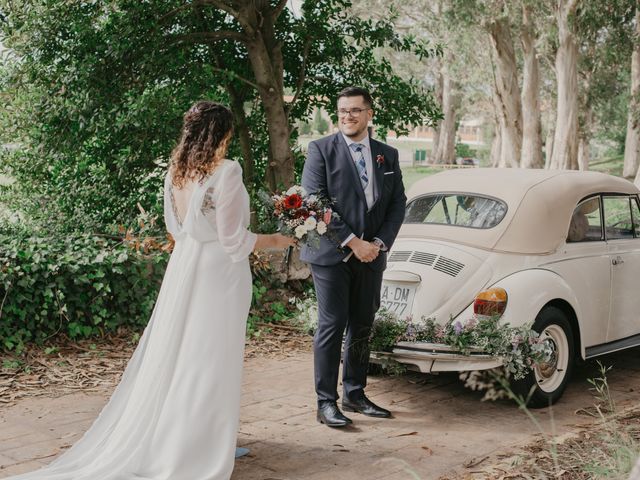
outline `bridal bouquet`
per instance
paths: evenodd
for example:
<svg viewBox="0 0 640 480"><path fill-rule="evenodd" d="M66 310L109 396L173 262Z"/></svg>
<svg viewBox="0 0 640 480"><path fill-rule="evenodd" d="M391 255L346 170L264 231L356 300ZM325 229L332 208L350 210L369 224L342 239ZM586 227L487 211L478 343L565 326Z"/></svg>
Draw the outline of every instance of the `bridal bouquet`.
<svg viewBox="0 0 640 480"><path fill-rule="evenodd" d="M280 232L286 235L294 236L302 243L317 247L319 246L320 237L327 233L329 225L333 219L339 218L337 214L331 210L329 200L315 195L310 195L300 186L294 185L285 192L272 196L273 214L276 218Z"/></svg>

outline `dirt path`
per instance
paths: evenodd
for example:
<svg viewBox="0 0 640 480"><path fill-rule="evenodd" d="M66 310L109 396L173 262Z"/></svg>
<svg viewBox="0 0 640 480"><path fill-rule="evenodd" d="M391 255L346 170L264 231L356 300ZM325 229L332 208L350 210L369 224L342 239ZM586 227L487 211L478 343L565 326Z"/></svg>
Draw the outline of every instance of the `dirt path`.
<svg viewBox="0 0 640 480"><path fill-rule="evenodd" d="M233 480L428 479L437 479L443 475L468 474L501 455L513 453L518 447L539 439L542 432L520 411L508 401L490 403L480 402L481 394L465 389L454 374L435 376L412 374L395 377L372 377L368 389L369 397L393 410L394 418L380 420L354 415L355 427L343 430L333 430L316 423L314 395L312 389L312 358L310 352L302 351L288 357L257 356L246 360L239 444L251 449L250 455L237 461ZM49 462L80 435L90 424L106 400L111 387L96 388L92 391L71 393L56 398L29 397L16 400L13 405L0 405L0 478L30 470ZM535 415L545 433L565 434L595 421L587 413L595 403L587 379L598 375L596 363L589 363L577 370L564 398L555 408L536 411ZM640 348L601 359L608 365L614 365L607 377L619 409L640 404Z"/></svg>

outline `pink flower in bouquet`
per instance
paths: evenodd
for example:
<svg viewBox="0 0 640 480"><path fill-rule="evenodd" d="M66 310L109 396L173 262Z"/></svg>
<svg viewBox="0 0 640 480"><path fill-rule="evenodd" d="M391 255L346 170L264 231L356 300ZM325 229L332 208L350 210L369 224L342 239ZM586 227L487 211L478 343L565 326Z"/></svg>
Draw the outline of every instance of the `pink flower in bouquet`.
<svg viewBox="0 0 640 480"><path fill-rule="evenodd" d="M332 210L330 209L326 209L323 216L323 221L325 224L329 224L331 221L332 214Z"/></svg>

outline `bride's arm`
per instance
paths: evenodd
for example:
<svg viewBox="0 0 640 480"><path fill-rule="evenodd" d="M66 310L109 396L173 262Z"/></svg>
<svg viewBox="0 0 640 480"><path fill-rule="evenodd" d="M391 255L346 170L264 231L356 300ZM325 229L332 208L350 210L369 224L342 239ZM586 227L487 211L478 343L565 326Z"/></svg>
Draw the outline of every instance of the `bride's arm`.
<svg viewBox="0 0 640 480"><path fill-rule="evenodd" d="M292 246L296 243L294 238L285 236L279 233L275 233L273 234L258 234L257 237L254 248L254 251L263 249L272 248L286 248Z"/></svg>
<svg viewBox="0 0 640 480"><path fill-rule="evenodd" d="M220 180L221 188L217 190L216 202L217 206L216 222L220 242L233 261L240 261L248 257L249 253L254 250L268 248L285 248L294 244L295 240L280 234L256 234L249 231L245 225L242 210L239 206L243 204L243 199L247 197L246 190L242 181L242 171L239 164L233 163L227 169Z"/></svg>

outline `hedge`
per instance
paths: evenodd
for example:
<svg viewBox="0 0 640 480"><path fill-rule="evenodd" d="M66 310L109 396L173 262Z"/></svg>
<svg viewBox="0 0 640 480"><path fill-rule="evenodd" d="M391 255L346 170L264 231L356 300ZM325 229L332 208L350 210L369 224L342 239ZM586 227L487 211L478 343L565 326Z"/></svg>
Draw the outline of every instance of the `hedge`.
<svg viewBox="0 0 640 480"><path fill-rule="evenodd" d="M144 327L150 316L168 260L168 254L161 251L144 254L132 249L130 245L120 240L91 236L54 237L0 233L0 348L21 352L26 342L40 343L59 334L66 334L72 338L95 336L115 331L119 326Z"/></svg>

